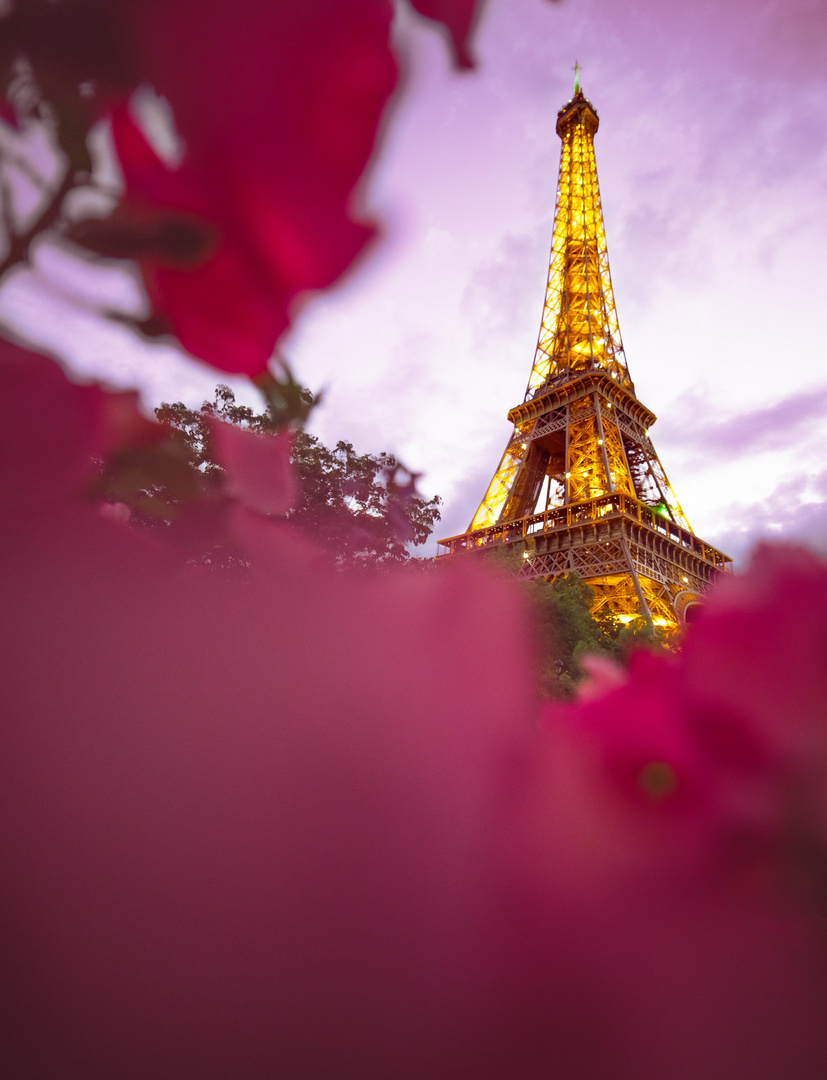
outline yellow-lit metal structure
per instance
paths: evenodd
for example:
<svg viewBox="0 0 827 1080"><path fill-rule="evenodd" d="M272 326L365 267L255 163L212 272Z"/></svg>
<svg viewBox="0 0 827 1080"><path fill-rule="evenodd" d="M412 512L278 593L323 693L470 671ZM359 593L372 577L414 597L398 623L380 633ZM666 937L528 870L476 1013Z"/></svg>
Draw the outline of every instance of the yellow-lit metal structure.
<svg viewBox="0 0 827 1080"><path fill-rule="evenodd" d="M695 536L675 496L647 433L657 418L637 399L625 358L612 287L594 151L599 115L575 82L575 97L559 111L556 127L562 146L547 288L537 348L524 400L507 414L514 428L499 466L466 533L440 541L442 556L504 544L521 550L523 576L552 578L575 570L596 589L595 610L604 610L623 622L642 617L656 625L675 628L684 622L707 585L731 560Z"/></svg>

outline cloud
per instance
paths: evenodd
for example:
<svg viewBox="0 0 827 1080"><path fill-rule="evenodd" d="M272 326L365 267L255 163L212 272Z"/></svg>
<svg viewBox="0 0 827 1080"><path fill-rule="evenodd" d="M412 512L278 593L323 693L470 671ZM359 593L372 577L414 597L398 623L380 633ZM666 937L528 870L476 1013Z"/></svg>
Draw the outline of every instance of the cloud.
<svg viewBox="0 0 827 1080"><path fill-rule="evenodd" d="M548 256L552 227L550 211L548 219L531 232L507 233L501 236L494 251L476 265L469 274L461 300L461 311L473 321L475 342L479 346L493 337L513 335L515 327L528 328L535 336L539 328L548 266ZM526 353L526 376L530 369L532 355Z"/></svg>
<svg viewBox="0 0 827 1080"><path fill-rule="evenodd" d="M740 563L758 541L767 540L802 543L814 549L827 553L827 468L815 474L801 473L790 477L774 489L769 496L756 502L732 505L729 517L732 524L716 535L716 545Z"/></svg>
<svg viewBox="0 0 827 1080"><path fill-rule="evenodd" d="M706 460L719 453L736 457L765 451L785 448L799 441L827 416L827 386L795 393L769 406L730 416L710 415L708 402L697 394L686 395L677 403L682 418L671 426L669 441L672 445L701 448ZM699 420L705 414L710 418Z"/></svg>
<svg viewBox="0 0 827 1080"><path fill-rule="evenodd" d="M822 0L789 0L784 5L766 3L755 21L747 55L759 71L777 77L788 77L791 69L804 86L813 79L821 77L827 65L827 9Z"/></svg>

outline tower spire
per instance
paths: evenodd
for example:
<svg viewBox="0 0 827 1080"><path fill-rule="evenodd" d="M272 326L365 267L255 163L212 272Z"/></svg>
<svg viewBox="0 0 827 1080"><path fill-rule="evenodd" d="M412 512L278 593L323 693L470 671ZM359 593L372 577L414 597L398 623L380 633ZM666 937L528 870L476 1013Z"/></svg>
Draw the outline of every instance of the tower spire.
<svg viewBox="0 0 827 1080"><path fill-rule="evenodd" d="M575 74L574 85L574 96L578 95L581 91L579 80L579 72L581 69L581 67L576 59L573 69Z"/></svg>
<svg viewBox="0 0 827 1080"><path fill-rule="evenodd" d="M657 418L637 399L625 357L612 286L594 150L599 121L595 107L581 94L578 63L575 64L575 96L557 112L556 131L562 143L547 285L539 335L524 400L507 414L514 428L500 463L466 534L440 541L447 553L503 544L523 550L523 576L551 578L575 570L596 589L596 606L625 621L641 616L659 625L676 625L729 558L695 537L669 483L647 432Z"/></svg>

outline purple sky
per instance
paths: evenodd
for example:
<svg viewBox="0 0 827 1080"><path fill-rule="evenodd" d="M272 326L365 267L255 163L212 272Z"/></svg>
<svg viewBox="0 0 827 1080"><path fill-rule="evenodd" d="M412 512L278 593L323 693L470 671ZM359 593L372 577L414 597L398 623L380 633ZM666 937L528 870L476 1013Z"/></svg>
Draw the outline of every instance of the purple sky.
<svg viewBox="0 0 827 1080"><path fill-rule="evenodd" d="M827 342L820 331L827 304L827 5L821 0L636 0L490 0L477 35L478 72L459 76L450 69L441 39L411 15L401 15L398 30L408 76L364 196L365 206L385 223L384 240L334 292L307 304L285 349L300 379L328 393L311 426L325 439L347 438L361 450L392 450L423 476L422 488L446 499L440 536L465 530L509 438L508 409L522 399L534 352L544 295L560 144L554 130L557 109L571 97L574 59L582 64L581 82L602 119L596 149L614 287L625 348L639 398L660 417L651 437L693 527L705 539L740 557L758 536L795 536L823 546L827 521ZM137 353L119 330L91 333L82 315L64 306L47 321L38 316L45 294L66 291L54 256L44 274L11 282L0 295L0 316L14 310L31 335L72 337L77 365L127 384L139 381L149 401L182 397L197 405L217 379L162 350ZM122 281L106 285L125 301L133 287Z"/></svg>

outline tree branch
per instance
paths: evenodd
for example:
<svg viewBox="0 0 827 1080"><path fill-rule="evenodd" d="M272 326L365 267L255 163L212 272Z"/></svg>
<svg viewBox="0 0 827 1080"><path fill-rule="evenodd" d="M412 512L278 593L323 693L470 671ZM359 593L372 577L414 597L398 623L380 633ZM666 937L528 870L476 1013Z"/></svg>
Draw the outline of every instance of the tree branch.
<svg viewBox="0 0 827 1080"><path fill-rule="evenodd" d="M64 198L76 185L75 174L71 169L67 169L60 184L55 191L50 201L38 218L29 229L18 235L9 232L9 252L0 264L0 281L7 272L19 263L28 261L30 248L35 238L58 220Z"/></svg>

